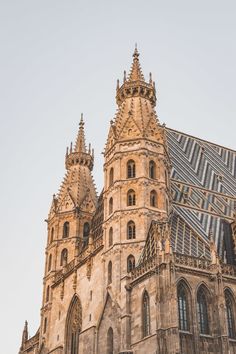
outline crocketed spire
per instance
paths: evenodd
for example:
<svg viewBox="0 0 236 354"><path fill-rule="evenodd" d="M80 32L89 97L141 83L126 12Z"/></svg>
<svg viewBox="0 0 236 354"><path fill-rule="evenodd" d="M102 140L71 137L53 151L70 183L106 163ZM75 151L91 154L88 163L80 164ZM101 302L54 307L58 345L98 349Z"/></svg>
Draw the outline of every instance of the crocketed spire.
<svg viewBox="0 0 236 354"><path fill-rule="evenodd" d="M139 60L139 53L137 49L137 46L135 46L135 50L133 56L133 61L130 72L128 79L128 81L135 81L139 80L141 81L145 81L144 76L142 72Z"/></svg>
<svg viewBox="0 0 236 354"><path fill-rule="evenodd" d="M146 99L150 101L153 108L156 103L156 95L155 84L152 80L150 73L150 77L149 82L145 82L145 79L141 69L141 66L139 60L139 53L136 46L133 56L133 60L128 78L126 78L126 72L124 72L124 78L122 86L119 85L119 81L117 81L117 86L116 101L119 107L123 103L126 98L141 97Z"/></svg>
<svg viewBox="0 0 236 354"><path fill-rule="evenodd" d="M79 129L75 145L74 152L78 152L87 153L86 148L85 141L84 124L83 118L83 114L81 114L81 119L79 125Z"/></svg>

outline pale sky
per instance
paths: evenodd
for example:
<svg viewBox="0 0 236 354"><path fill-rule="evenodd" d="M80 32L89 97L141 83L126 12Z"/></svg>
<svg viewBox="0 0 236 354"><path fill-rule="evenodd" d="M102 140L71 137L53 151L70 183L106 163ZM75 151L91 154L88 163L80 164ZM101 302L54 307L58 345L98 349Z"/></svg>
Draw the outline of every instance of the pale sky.
<svg viewBox="0 0 236 354"><path fill-rule="evenodd" d="M46 242L46 225L44 221L47 217L53 193L57 192L65 172L64 159L66 147L76 137L81 111L84 115L87 140L94 147L96 160L94 177L100 193L103 182L102 168L103 158L101 154L104 146L110 121L116 112L115 96L116 80L123 77L123 70L130 68L135 42L137 42L143 71L146 78L151 70L156 83L158 100L156 109L161 122L165 122L167 126L228 147L235 149L236 113L236 19L236 0L162 0L118 0L83 1L61 0L0 0L0 137L1 171L0 177L1 193L0 215L2 249L0 261L1 288L0 295L0 322L1 354L14 354L18 352L25 318L29 321L29 330L31 337L38 328L42 294L42 279L44 268L44 249Z"/></svg>

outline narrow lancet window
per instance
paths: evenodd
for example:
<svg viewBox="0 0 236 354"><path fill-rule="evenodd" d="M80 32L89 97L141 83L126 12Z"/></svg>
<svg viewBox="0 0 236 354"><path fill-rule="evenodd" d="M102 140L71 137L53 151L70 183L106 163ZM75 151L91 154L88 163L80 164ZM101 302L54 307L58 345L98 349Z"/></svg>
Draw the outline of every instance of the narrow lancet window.
<svg viewBox="0 0 236 354"><path fill-rule="evenodd" d="M135 239L136 235L136 230L135 223L131 220L130 220L127 225L127 239Z"/></svg>
<svg viewBox="0 0 236 354"><path fill-rule="evenodd" d="M150 194L150 205L153 207L157 207L157 192L154 190L152 190Z"/></svg>
<svg viewBox="0 0 236 354"><path fill-rule="evenodd" d="M63 249L61 253L61 256L60 265L63 266L67 265L68 259L68 251L67 249Z"/></svg>
<svg viewBox="0 0 236 354"><path fill-rule="evenodd" d="M127 164L127 178L134 178L136 175L136 171L135 164L134 160L129 160Z"/></svg>
<svg viewBox="0 0 236 354"><path fill-rule="evenodd" d="M110 215L113 211L113 200L112 196L109 200L109 213Z"/></svg>
<svg viewBox="0 0 236 354"><path fill-rule="evenodd" d="M70 222L66 221L63 226L63 238L65 238L69 237L69 223Z"/></svg>
<svg viewBox="0 0 236 354"><path fill-rule="evenodd" d="M143 295L142 304L142 325L143 337L150 335L150 305L149 296L146 290Z"/></svg>
<svg viewBox="0 0 236 354"><path fill-rule="evenodd" d="M109 261L108 266L108 285L112 283L112 263L113 262Z"/></svg>
<svg viewBox="0 0 236 354"><path fill-rule="evenodd" d="M131 189L131 190L128 191L127 196L127 205L130 206L134 206L136 203L136 198L135 191Z"/></svg>
<svg viewBox="0 0 236 354"><path fill-rule="evenodd" d="M156 177L156 165L154 161L153 160L149 162L149 176L150 178L155 179Z"/></svg>
<svg viewBox="0 0 236 354"><path fill-rule="evenodd" d="M235 324L234 309L235 307L234 300L232 297L232 296L228 290L226 290L225 293L226 314L227 322L228 334L229 338L234 339L235 339L236 335L235 334Z"/></svg>
<svg viewBox="0 0 236 354"><path fill-rule="evenodd" d="M201 286L198 291L197 296L197 304L198 318L198 322L200 334L209 334L209 330L208 311L208 307L206 293L205 289Z"/></svg>
<svg viewBox="0 0 236 354"><path fill-rule="evenodd" d="M127 259L127 271L128 273L132 271L135 267L135 257L133 255L129 255Z"/></svg>
<svg viewBox="0 0 236 354"><path fill-rule="evenodd" d="M185 331L189 331L189 326L188 301L187 293L186 288L182 285L184 284L180 284L178 287L177 291L178 293L178 305L179 323L179 329Z"/></svg>
<svg viewBox="0 0 236 354"><path fill-rule="evenodd" d="M114 228L110 227L109 232L109 243L108 241L109 247L113 245L113 229Z"/></svg>

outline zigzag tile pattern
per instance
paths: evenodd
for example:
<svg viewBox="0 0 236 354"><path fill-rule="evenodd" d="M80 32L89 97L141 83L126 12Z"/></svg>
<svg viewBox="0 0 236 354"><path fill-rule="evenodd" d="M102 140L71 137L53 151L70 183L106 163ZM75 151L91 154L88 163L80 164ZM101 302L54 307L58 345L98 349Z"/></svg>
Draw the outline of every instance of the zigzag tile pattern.
<svg viewBox="0 0 236 354"><path fill-rule="evenodd" d="M172 219L172 245L175 251L182 253L186 253L197 256L205 255L209 256L209 233L211 231L218 248L218 253L222 254L223 226L223 219L232 222L236 204L236 152L227 148L221 147L206 141L166 128L167 140L172 167L171 180L174 211ZM196 239L193 242L194 234Z"/></svg>

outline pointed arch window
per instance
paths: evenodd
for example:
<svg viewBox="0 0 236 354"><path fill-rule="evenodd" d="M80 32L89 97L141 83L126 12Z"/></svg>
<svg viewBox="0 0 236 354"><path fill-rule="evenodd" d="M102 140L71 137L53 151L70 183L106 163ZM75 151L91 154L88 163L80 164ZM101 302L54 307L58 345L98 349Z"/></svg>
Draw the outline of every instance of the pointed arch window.
<svg viewBox="0 0 236 354"><path fill-rule="evenodd" d="M226 314L227 322L228 334L229 338L234 339L235 339L236 335L235 330L235 323L234 310L235 306L234 305L234 301L232 296L228 290L226 290L225 293Z"/></svg>
<svg viewBox="0 0 236 354"><path fill-rule="evenodd" d="M136 228L135 223L131 220L130 220L127 225L127 239L135 239L136 235Z"/></svg>
<svg viewBox="0 0 236 354"><path fill-rule="evenodd" d="M135 257L133 255L129 255L127 259L127 271L128 273L132 271L135 267Z"/></svg>
<svg viewBox="0 0 236 354"><path fill-rule="evenodd" d="M153 207L157 207L157 192L154 190L153 189L150 193L150 205Z"/></svg>
<svg viewBox="0 0 236 354"><path fill-rule="evenodd" d="M197 295L197 306L198 318L198 322L200 334L209 334L209 329L208 310L208 306L206 292L202 285L198 290Z"/></svg>
<svg viewBox="0 0 236 354"><path fill-rule="evenodd" d="M113 334L113 329L110 327L107 333L107 354L112 354L114 353Z"/></svg>
<svg viewBox="0 0 236 354"><path fill-rule="evenodd" d="M145 289L143 296L142 303L142 325L143 337L150 335L150 302L148 293Z"/></svg>
<svg viewBox="0 0 236 354"><path fill-rule="evenodd" d="M134 206L136 203L136 198L135 191L131 189L130 189L127 194L127 205L130 206Z"/></svg>
<svg viewBox="0 0 236 354"><path fill-rule="evenodd" d="M110 170L109 175L109 186L111 186L114 182L114 169L113 166Z"/></svg>
<svg viewBox="0 0 236 354"><path fill-rule="evenodd" d="M177 291L178 299L178 305L179 323L179 329L185 331L189 331L189 317L188 308L189 310L188 302L188 298L186 289L184 285L183 284L179 284Z"/></svg>
<svg viewBox="0 0 236 354"><path fill-rule="evenodd" d="M46 333L47 329L47 318L46 316L44 320L43 333Z"/></svg>
<svg viewBox="0 0 236 354"><path fill-rule="evenodd" d="M109 232L109 241L108 244L109 242L109 247L113 245L113 229L114 228L110 227Z"/></svg>
<svg viewBox="0 0 236 354"><path fill-rule="evenodd" d="M156 177L156 165L154 161L152 159L149 163L149 177L153 179L157 178Z"/></svg>
<svg viewBox="0 0 236 354"><path fill-rule="evenodd" d="M52 243L54 239L54 228L52 227L50 235L50 243Z"/></svg>
<svg viewBox="0 0 236 354"><path fill-rule="evenodd" d="M68 311L66 329L66 337L65 350L65 354L78 354L79 350L79 335L81 331L82 325L82 310L81 303L78 297L76 296L75 296L72 301Z"/></svg>
<svg viewBox="0 0 236 354"><path fill-rule="evenodd" d="M48 302L50 297L50 289L49 284L46 289L46 302Z"/></svg>
<svg viewBox="0 0 236 354"><path fill-rule="evenodd" d="M87 246L88 245L90 230L90 226L88 222L85 222L83 226L83 246Z"/></svg>
<svg viewBox="0 0 236 354"><path fill-rule="evenodd" d="M109 200L109 213L110 215L113 211L113 200L112 196Z"/></svg>
<svg viewBox="0 0 236 354"><path fill-rule="evenodd" d="M63 238L65 238L69 237L70 226L68 221L66 221L63 226Z"/></svg>
<svg viewBox="0 0 236 354"><path fill-rule="evenodd" d="M108 285L112 283L112 263L113 262L109 261L108 266Z"/></svg>
<svg viewBox="0 0 236 354"><path fill-rule="evenodd" d="M67 265L68 259L68 251L66 248L62 250L61 255L60 265L63 266Z"/></svg>
<svg viewBox="0 0 236 354"><path fill-rule="evenodd" d="M129 160L127 163L127 178L134 178L136 175L136 169L134 160Z"/></svg>
<svg viewBox="0 0 236 354"><path fill-rule="evenodd" d="M52 254L50 254L48 260L48 273L51 269L52 265Z"/></svg>

